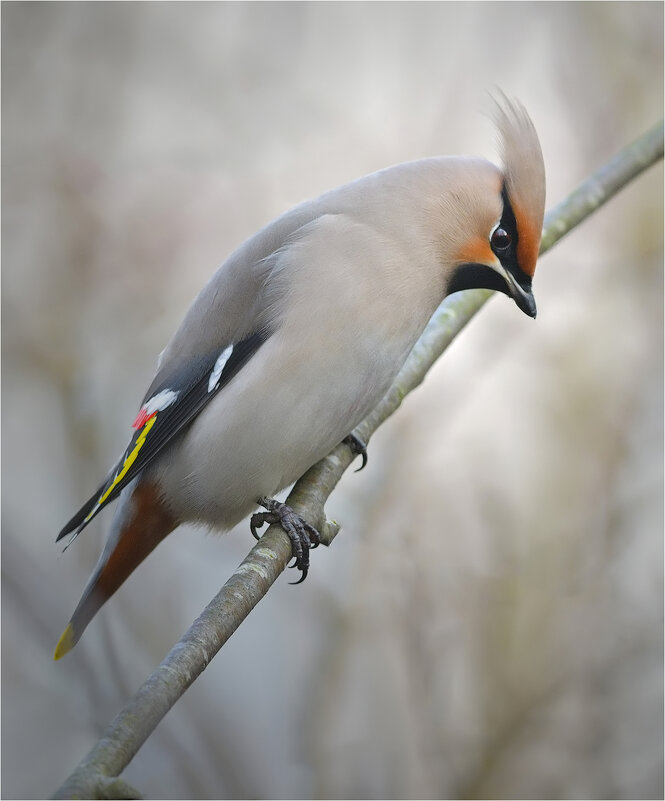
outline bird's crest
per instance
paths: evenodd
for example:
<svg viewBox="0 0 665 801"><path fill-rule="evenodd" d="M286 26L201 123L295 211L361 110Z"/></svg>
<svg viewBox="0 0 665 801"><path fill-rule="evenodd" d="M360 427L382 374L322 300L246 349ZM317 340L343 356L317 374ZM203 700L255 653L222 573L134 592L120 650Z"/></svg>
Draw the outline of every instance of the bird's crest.
<svg viewBox="0 0 665 801"><path fill-rule="evenodd" d="M545 171L542 153L537 133L527 112L519 102L510 100L502 94L495 101L493 118L498 128L504 172L504 188L515 215L518 232L517 258L521 269L531 277L534 273L541 240L545 201Z"/></svg>

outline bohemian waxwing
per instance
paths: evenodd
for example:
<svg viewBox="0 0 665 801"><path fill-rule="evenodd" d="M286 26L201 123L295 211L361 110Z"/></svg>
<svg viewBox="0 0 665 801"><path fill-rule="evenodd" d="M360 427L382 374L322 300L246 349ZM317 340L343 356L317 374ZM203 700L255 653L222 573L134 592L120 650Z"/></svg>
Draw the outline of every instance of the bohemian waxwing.
<svg viewBox="0 0 665 801"><path fill-rule="evenodd" d="M309 547L319 541L315 530L272 497L345 439L383 397L438 304L451 292L476 287L498 290L511 297L525 314L537 316L531 285L539 249L545 202L545 176L541 150L533 124L521 105L504 100L495 113L502 144L503 171L484 159L465 157L433 157L389 167L300 204L260 230L232 254L205 285L157 362L157 371L133 423L134 432L125 453L103 483L56 537L76 536L104 506L120 498L106 546L79 603L55 650L56 660L72 649L92 617L157 544L183 522L197 523L227 531L259 505L267 510L252 517L252 530L266 522L280 522L291 539L298 568L307 576Z"/></svg>

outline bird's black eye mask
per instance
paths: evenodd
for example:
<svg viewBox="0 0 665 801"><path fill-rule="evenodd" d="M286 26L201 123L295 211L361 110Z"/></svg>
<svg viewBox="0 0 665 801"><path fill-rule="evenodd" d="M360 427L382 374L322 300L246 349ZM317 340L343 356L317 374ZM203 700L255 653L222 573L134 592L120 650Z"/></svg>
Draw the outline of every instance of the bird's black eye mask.
<svg viewBox="0 0 665 801"><path fill-rule="evenodd" d="M492 250L506 270L512 274L520 285L527 291L531 290L532 278L520 268L517 259L517 246L519 238L515 216L504 184L502 190L503 210L501 219L490 235L489 243ZM458 266L452 276L448 286L448 294L466 289L481 288L496 290L510 295L509 289L504 278L491 268L486 265L478 263L465 263Z"/></svg>
<svg viewBox="0 0 665 801"><path fill-rule="evenodd" d="M517 248L519 236L514 212L504 184L502 189L503 211L501 219L498 225L491 234L490 241L490 246L504 268L514 276L522 287L531 288L532 277L523 271L519 265L517 258Z"/></svg>

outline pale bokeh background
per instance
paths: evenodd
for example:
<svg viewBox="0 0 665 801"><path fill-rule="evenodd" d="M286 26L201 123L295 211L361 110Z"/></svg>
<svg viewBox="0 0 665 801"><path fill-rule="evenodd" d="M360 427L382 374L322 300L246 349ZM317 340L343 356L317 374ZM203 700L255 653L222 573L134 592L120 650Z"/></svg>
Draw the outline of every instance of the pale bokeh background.
<svg viewBox="0 0 665 801"><path fill-rule="evenodd" d="M246 524L223 539L184 529L165 541L96 618L73 653L57 664L50 655L101 549L108 512L62 556L53 537L125 447L131 422L160 351L202 283L231 250L263 224L304 198L391 163L439 153L495 154L486 93L497 86L525 102L539 130L548 171L548 207L663 114L662 3L494 3L444 4L10 3L2 7L3 261L2 797L47 797L79 762L107 723L217 590L253 543ZM503 297L493 299L371 444L368 469L345 477L326 508L345 527L330 550L317 550L308 582L294 589L282 578L137 756L124 775L148 797L177 798L662 798L663 353L662 168L659 164L542 259L535 282L539 319L531 322Z"/></svg>

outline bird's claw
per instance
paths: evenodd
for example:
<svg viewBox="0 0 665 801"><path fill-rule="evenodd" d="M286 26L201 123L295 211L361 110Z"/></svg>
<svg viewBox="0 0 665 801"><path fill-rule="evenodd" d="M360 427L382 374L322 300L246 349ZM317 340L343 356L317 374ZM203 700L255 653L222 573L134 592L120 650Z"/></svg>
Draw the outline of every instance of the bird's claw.
<svg viewBox="0 0 665 801"><path fill-rule="evenodd" d="M358 437L351 432L343 441L354 453L362 457L362 465L353 472L360 472L366 466L368 459L366 444Z"/></svg>
<svg viewBox="0 0 665 801"><path fill-rule="evenodd" d="M280 525L291 541L294 560L290 567L295 567L301 571L302 575L298 581L289 583L298 584L304 581L307 576L309 567L309 550L318 547L320 540L319 532L311 525L284 503L268 498L261 498L259 502L267 511L254 513L250 520L250 528L254 537L258 540L260 536L257 529L266 524L276 523Z"/></svg>

